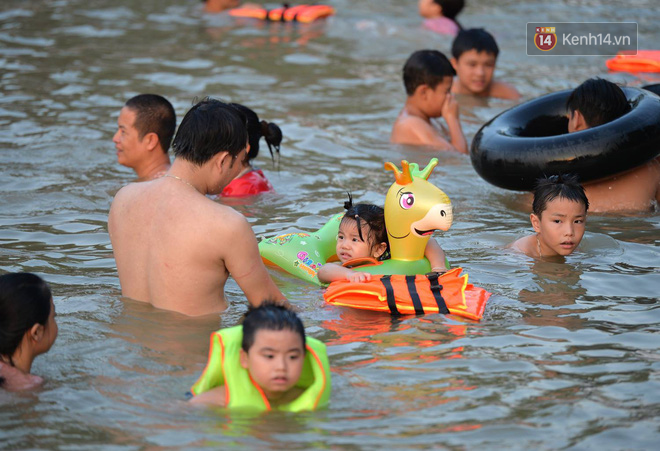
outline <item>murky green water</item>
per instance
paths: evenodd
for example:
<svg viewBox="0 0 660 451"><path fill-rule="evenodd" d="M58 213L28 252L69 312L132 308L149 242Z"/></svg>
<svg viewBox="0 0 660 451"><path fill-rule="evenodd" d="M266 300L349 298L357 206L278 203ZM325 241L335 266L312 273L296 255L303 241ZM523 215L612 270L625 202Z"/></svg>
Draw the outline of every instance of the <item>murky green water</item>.
<svg viewBox="0 0 660 451"><path fill-rule="evenodd" d="M112 137L118 112L126 99L138 93L157 92L172 100L180 119L196 96L209 95L247 104L265 118L281 125L285 136L281 168L276 172L265 152L258 160L278 193L231 203L251 221L257 235L320 227L342 204L348 189L361 201L382 203L392 175L381 169L384 161L414 160L423 163L436 154L429 150L388 145L391 124L405 99L399 69L411 51L430 46L447 52L451 41L421 29L414 2L387 0L330 1L340 12L328 22L298 28L275 23L258 27L223 17L203 17L197 1L56 0L51 2L4 0L0 10L0 271L31 271L45 276L54 290L61 335L50 353L37 359L32 370L48 379L42 390L20 394L0 392L0 448L140 449L240 447L282 449L324 448L557 449L654 449L660 441L660 300L660 221L657 213L635 217L590 216L582 249L562 263L535 262L502 248L529 230L528 213L519 208L514 194L491 187L475 175L467 156L443 154L431 180L447 192L456 207L454 227L438 238L454 264L463 266L474 283L493 292L483 321L477 324L437 315L399 319L324 306L320 290L278 272L272 277L300 311L310 334L329 343L334 389L329 410L298 415L274 414L255 418L189 407L182 398L205 364L210 331L237 323L246 304L233 281L227 288L233 306L221 317L192 319L122 300L105 223L113 194L133 177L131 171L116 164ZM520 2L470 2L460 19L465 26L486 25L501 45L498 76L516 84L526 98L574 86L591 75L607 76L603 58L535 58L525 56L525 22L542 20L639 21L640 48L658 47L660 18L655 1ZM501 101L477 103L461 98L463 127L469 140L483 122L511 104ZM635 86L660 80L660 76L635 77L622 74L608 77Z"/></svg>

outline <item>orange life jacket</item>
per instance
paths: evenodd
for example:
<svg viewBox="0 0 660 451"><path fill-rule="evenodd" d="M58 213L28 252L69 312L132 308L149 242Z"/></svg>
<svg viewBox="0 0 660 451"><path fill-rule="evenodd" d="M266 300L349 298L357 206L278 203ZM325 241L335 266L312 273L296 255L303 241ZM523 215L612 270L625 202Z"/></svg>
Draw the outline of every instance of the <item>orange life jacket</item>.
<svg viewBox="0 0 660 451"><path fill-rule="evenodd" d="M245 17L258 19L262 20L273 21L290 22L295 21L305 23L313 22L313 21L330 16L334 14L334 8L327 5L298 5L290 7L286 6L269 10L264 8L246 7L233 8L228 11L231 16L238 17Z"/></svg>
<svg viewBox="0 0 660 451"><path fill-rule="evenodd" d="M492 293L468 283L468 275L460 275L462 268L455 268L443 274L433 273L422 275L385 275L373 276L370 282L358 282L340 281L332 282L324 294L325 301L330 304L368 310L388 312L394 315L435 313L452 314L479 321L483 315L486 303Z"/></svg>
<svg viewBox="0 0 660 451"><path fill-rule="evenodd" d="M660 72L660 50L639 50L636 55L617 54L615 57L606 61L606 65L611 71L640 72Z"/></svg>

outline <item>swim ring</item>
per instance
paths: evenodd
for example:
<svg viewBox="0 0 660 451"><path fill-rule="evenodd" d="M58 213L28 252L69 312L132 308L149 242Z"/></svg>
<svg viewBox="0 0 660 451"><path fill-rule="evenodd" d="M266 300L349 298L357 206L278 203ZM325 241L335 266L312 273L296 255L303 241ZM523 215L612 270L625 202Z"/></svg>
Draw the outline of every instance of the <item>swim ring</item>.
<svg viewBox="0 0 660 451"><path fill-rule="evenodd" d="M606 66L612 71L620 71L636 73L639 72L660 72L660 50L638 50L636 55L625 54L625 52L619 53L613 58L606 60Z"/></svg>
<svg viewBox="0 0 660 451"><path fill-rule="evenodd" d="M269 10L264 8L248 6L244 7L234 8L228 11L231 16L238 17L252 18L261 20L287 22L295 22L308 23L330 16L334 14L334 8L327 5L310 5L304 4L290 7L286 5L279 8Z"/></svg>
<svg viewBox="0 0 660 451"><path fill-rule="evenodd" d="M384 207L385 220L392 257L375 265L358 266L355 270L378 274L404 274L408 275L423 274L430 271L430 264L424 256L424 252L429 239L435 230L448 230L452 223L453 213L451 202L446 194L427 180L438 161L436 157L421 171L416 163L402 162L402 172L392 163L385 163L385 169L394 171L395 181L388 190ZM321 285L317 275L318 269L327 262L336 261L336 237L343 214L337 214L317 232L311 233L300 232L284 234L259 242L259 249L263 260L266 264L278 267L294 275L317 285Z"/></svg>
<svg viewBox="0 0 660 451"><path fill-rule="evenodd" d="M656 84L651 84L640 87L643 89L651 92L659 96L660 96L660 83L654 83Z"/></svg>
<svg viewBox="0 0 660 451"><path fill-rule="evenodd" d="M521 104L503 112L482 126L473 139L470 151L471 161L477 173L488 182L499 187L512 190L533 190L536 179L545 175L570 172L579 174L581 182L597 180L635 168L655 158L660 152L660 97L639 88L623 87L623 91L631 105L631 111L609 123L571 134L567 133L566 101L572 90L567 90L546 95Z"/></svg>

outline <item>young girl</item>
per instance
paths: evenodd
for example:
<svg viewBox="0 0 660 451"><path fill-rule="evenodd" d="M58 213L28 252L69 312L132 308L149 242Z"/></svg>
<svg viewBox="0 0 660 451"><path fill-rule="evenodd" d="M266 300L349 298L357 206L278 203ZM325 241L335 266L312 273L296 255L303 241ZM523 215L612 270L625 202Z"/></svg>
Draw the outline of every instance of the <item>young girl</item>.
<svg viewBox="0 0 660 451"><path fill-rule="evenodd" d="M31 365L35 357L48 351L57 337L58 329L55 319L55 310L50 289L47 283L37 275L26 273L11 273L0 276L0 387L9 390L22 390L34 388L44 382L41 377L30 374Z"/></svg>
<svg viewBox="0 0 660 451"><path fill-rule="evenodd" d="M240 104L233 103L232 106L246 116L250 148L246 160L241 162L243 169L236 178L226 186L221 195L225 197L235 197L255 195L264 192L272 191L273 187L267 179L261 170L256 168L251 165L250 161L257 157L259 150L259 142L261 137L264 137L272 157L274 157L273 147L279 158L280 146L282 139L282 133L280 128L276 124L265 121L260 121L258 116L253 110Z"/></svg>
<svg viewBox="0 0 660 451"><path fill-rule="evenodd" d="M349 200L343 205L347 211L340 224L337 239L336 253L340 263L336 264L330 263L322 266L318 272L319 281L326 283L341 280L347 280L353 282L365 282L371 280L371 274L355 271L342 265L352 259L369 257L379 260L384 260L390 257L389 252L389 246L383 208L370 204L359 204L353 205L350 193ZM429 261L434 272L446 272L444 252L434 239L430 239L425 250L425 256Z"/></svg>

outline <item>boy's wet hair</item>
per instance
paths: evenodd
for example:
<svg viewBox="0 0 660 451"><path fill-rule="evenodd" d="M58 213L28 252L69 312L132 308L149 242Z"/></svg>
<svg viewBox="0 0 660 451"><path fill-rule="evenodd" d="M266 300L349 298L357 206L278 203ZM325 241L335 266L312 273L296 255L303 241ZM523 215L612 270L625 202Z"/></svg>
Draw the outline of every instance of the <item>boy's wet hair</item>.
<svg viewBox="0 0 660 451"><path fill-rule="evenodd" d="M465 0L432 0L437 4L442 7L442 16L446 17L455 21L455 18L465 6Z"/></svg>
<svg viewBox="0 0 660 451"><path fill-rule="evenodd" d="M259 150L259 142L261 137L264 137L269 149L272 159L274 159L273 148L279 157L282 134L281 130L277 124L270 122L264 120L260 121L258 115L251 109L241 104L235 103L231 103L230 105L246 116L247 122L247 127L249 138L250 149L247 158L251 160L257 157Z"/></svg>
<svg viewBox="0 0 660 451"><path fill-rule="evenodd" d="M124 105L135 113L135 122L134 126L138 132L138 136L140 140L147 134L152 132L157 134L161 146L165 153L167 153L172 141L176 127L176 115L173 107L169 101L160 95L152 94L141 94L128 100Z"/></svg>
<svg viewBox="0 0 660 451"><path fill-rule="evenodd" d="M453 77L456 73L451 64L444 54L436 50L420 50L413 53L406 62L403 68L403 80L407 95L412 96L420 85L425 85L434 90L438 84L442 82L445 77Z"/></svg>
<svg viewBox="0 0 660 451"><path fill-rule="evenodd" d="M352 199L352 195L348 193L349 200L344 203L344 208L347 210L341 222L352 220L357 222L358 237L372 246L385 242L387 246L386 250L379 258L379 260L385 260L389 258L390 250L385 221L384 212L384 208L371 204L353 204ZM366 240L362 234L362 227L365 223L369 230L369 235Z"/></svg>
<svg viewBox="0 0 660 451"><path fill-rule="evenodd" d="M618 85L609 81L596 77L587 80L577 87L570 95L566 104L567 109L572 115L577 109L583 115L586 122L589 127L595 127L609 122L629 112L631 108L624 92Z"/></svg>
<svg viewBox="0 0 660 451"><path fill-rule="evenodd" d="M483 28L471 28L473 29L461 30L453 41L451 52L453 56L457 61L462 54L471 50L476 50L477 53L485 52L493 54L497 59L499 52L499 48L493 36Z"/></svg>
<svg viewBox="0 0 660 451"><path fill-rule="evenodd" d="M185 115L174 138L173 147L175 156L200 166L209 161L212 157L221 152L226 151L233 157L238 156L246 147L248 142L247 123L247 117L229 104L210 98L205 98L193 106Z"/></svg>
<svg viewBox="0 0 660 451"><path fill-rule="evenodd" d="M274 331L289 330L294 332L300 336L302 344L303 352L305 352L305 331L301 320L294 311L284 306L268 300L263 302L257 307L250 306L244 317L242 324L243 329L242 348L247 354L254 343L257 331L262 330L270 330Z"/></svg>
<svg viewBox="0 0 660 451"><path fill-rule="evenodd" d="M581 203L585 206L585 212L589 207L589 203L583 187L579 182L578 176L574 174L564 174L560 175L554 175L537 179L534 195L533 206L533 213L540 218L543 211L547 209L547 204L556 198L561 198L576 202Z"/></svg>
<svg viewBox="0 0 660 451"><path fill-rule="evenodd" d="M50 288L46 282L38 276L30 273L9 273L0 276L0 355L13 366L11 358L20 345L26 332L30 330L35 324L46 325L50 314L52 297Z"/></svg>

